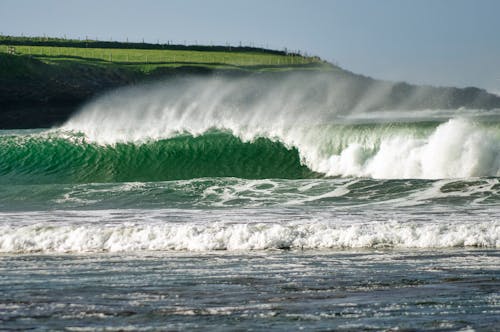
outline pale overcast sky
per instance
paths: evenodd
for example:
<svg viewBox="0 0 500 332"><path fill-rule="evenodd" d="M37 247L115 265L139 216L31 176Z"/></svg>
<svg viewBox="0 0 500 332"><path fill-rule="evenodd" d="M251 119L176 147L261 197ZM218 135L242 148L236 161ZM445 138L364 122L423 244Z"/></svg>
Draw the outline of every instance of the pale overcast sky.
<svg viewBox="0 0 500 332"><path fill-rule="evenodd" d="M249 0L245 1L233 0L132 0L119 1L103 0L0 0L0 32L5 35L37 35L98 38L104 40L121 40L157 42L169 41L208 44L249 44L280 49L301 50L339 64L348 70L378 78L436 85L459 86L478 86L500 94L500 0Z"/></svg>

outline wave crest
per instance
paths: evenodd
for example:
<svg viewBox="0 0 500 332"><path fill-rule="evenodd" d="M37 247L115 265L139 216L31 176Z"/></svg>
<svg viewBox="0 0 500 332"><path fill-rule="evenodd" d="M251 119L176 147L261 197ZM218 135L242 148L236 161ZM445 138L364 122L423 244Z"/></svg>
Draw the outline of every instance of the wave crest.
<svg viewBox="0 0 500 332"><path fill-rule="evenodd" d="M363 114L357 113L370 108L362 106L385 91L374 90L362 96L358 103L349 110L341 105L349 89L322 76L292 76L282 80L267 80L252 78L230 80L221 78L176 80L163 84L121 90L97 100L90 104L61 128L62 130L83 133L88 141L98 144L137 143L167 139L186 133L195 137L204 135L214 129L228 132L245 142L255 142L262 138L281 143L288 149L296 149L300 157L300 162L312 171L332 176L348 176L390 179L413 178L429 179L492 176L500 176L500 130L498 114L476 112L479 118L486 116L495 121L479 121L463 118L449 119L454 113L475 114L466 110L447 111L443 113L444 118L439 117L440 111L389 111L381 118L367 118L362 123Z"/></svg>
<svg viewBox="0 0 500 332"><path fill-rule="evenodd" d="M363 176L382 179L401 178L423 178L428 179L477 177L488 176L500 176L500 138L498 131L485 128L464 119L452 119L447 122L438 126L428 137L421 137L398 135L381 139L376 148L368 147L357 142L352 142L338 154L330 156L327 160L319 161L318 166L312 168L328 175L353 176Z"/></svg>

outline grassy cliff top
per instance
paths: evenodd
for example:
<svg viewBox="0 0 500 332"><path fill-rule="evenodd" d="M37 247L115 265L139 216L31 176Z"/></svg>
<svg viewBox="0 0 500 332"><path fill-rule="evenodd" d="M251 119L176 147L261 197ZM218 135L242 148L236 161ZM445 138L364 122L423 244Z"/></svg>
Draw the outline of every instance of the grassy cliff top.
<svg viewBox="0 0 500 332"><path fill-rule="evenodd" d="M0 35L0 45L19 45L42 46L77 47L81 48L132 49L167 50L180 50L203 51L234 52L243 52L260 53L280 55L289 55L300 56L300 52L289 52L286 50L275 50L258 47L242 46L232 46L228 45L224 46L193 45L175 44L170 43L162 44L159 43L155 44L149 43L109 41L103 41L88 39L82 40L47 37L30 37L8 36Z"/></svg>
<svg viewBox="0 0 500 332"><path fill-rule="evenodd" d="M72 64L79 65L114 68L146 74L152 73L162 68L173 69L180 67L197 67L201 69L222 69L252 71L278 71L298 69L330 70L334 67L317 57L302 56L301 54L250 47L210 46L133 43L107 42L88 40L81 41L50 38L16 37L0 36L0 54L7 54L27 57L38 60L49 65L61 66L66 68ZM0 62L0 72L23 74L14 68L5 69ZM22 71L25 66L21 65L16 68Z"/></svg>

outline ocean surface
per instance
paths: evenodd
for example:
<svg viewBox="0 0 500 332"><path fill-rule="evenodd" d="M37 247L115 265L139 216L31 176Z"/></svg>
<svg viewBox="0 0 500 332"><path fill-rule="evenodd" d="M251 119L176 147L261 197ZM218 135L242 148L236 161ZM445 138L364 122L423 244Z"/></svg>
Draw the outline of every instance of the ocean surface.
<svg viewBox="0 0 500 332"><path fill-rule="evenodd" d="M476 110L405 111L334 113L316 107L305 113L307 94L299 98L273 92L282 102L253 91L234 97L234 87L218 82L202 82L179 95L175 89L125 90L92 102L63 126L49 129L0 131L0 330L137 331L176 330L325 330L496 331L500 325L500 112Z"/></svg>

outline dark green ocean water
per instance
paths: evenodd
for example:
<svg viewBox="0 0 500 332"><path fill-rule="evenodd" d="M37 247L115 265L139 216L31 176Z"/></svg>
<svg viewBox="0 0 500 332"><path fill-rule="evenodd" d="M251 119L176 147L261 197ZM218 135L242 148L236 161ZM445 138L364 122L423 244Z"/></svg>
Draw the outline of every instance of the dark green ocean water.
<svg viewBox="0 0 500 332"><path fill-rule="evenodd" d="M494 159L483 159L488 167L468 167L464 171L493 173L467 177L438 179L414 178L381 178L336 174L329 175L313 169L299 149L265 137L246 141L226 131L210 131L202 135L179 134L171 138L103 144L89 140L84 134L53 130L9 131L0 133L0 245L0 328L7 330L236 330L240 329L273 330L382 330L392 328L444 331L497 329L499 313L500 178L496 177ZM368 159L380 154L388 130L424 141L443 124L350 125L343 131L356 134L356 140L377 130L378 141L364 149ZM348 138L326 151L340 156L352 143ZM354 155L350 164L357 173L362 171L363 161ZM482 142L472 147L498 153L500 146L489 147Z"/></svg>
<svg viewBox="0 0 500 332"><path fill-rule="evenodd" d="M287 94L278 87L267 98L262 88L234 97L237 87L216 81L190 85L186 93L176 89L118 93L93 102L62 127L42 130L0 131L0 330L138 331L189 330L318 330L496 331L500 323L500 123L497 111L436 111L338 114L334 119L317 101L318 110L303 112L309 94Z"/></svg>

